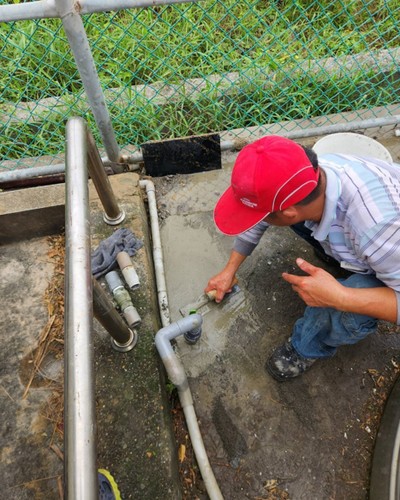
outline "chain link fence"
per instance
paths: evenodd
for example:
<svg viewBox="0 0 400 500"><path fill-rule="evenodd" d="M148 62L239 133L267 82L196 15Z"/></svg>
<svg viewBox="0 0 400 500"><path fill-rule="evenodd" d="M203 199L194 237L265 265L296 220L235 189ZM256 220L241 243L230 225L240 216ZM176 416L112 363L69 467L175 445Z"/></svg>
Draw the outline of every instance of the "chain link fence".
<svg viewBox="0 0 400 500"><path fill-rule="evenodd" d="M226 131L231 138L256 138L273 125L273 131L284 135L295 124L303 129L377 117L396 116L400 109L400 75L398 70L400 58L400 3L396 0L351 0L347 1L309 0L204 0L199 2L95 13L82 16L118 144L122 151L134 151L147 141ZM61 22L58 18L0 23L0 171L41 164L46 165L63 157L66 120L74 114L86 118L100 145L100 138ZM0 6L11 2L0 1Z"/></svg>

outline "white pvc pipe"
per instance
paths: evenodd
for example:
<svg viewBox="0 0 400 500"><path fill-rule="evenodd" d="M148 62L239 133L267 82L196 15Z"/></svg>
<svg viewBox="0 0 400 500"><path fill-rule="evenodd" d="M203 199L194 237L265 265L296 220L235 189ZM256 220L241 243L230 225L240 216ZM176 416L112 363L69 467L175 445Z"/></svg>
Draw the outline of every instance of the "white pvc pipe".
<svg viewBox="0 0 400 500"><path fill-rule="evenodd" d="M184 413L191 441L199 468L208 494L211 500L223 500L223 496L221 492L209 462L202 438L193 404L184 406L181 402Z"/></svg>
<svg viewBox="0 0 400 500"><path fill-rule="evenodd" d="M193 404L193 401L189 385L183 365L176 355L170 343L171 340L200 326L202 322L202 316L199 314L194 314L181 319L163 328L157 332L155 339L155 344L166 369L168 376L171 381L177 388L181 404L184 412L191 441L199 468L210 500L223 500L223 497L211 467L202 438Z"/></svg>
<svg viewBox="0 0 400 500"><path fill-rule="evenodd" d="M169 304L168 301L166 284L163 260L163 256L159 226L155 192L155 188L153 182L149 180L141 180L139 183L140 187L146 189L148 200L152 236L153 252L153 256L155 271L158 297L162 326L166 326L170 324Z"/></svg>
<svg viewBox="0 0 400 500"><path fill-rule="evenodd" d="M176 355L170 344L170 340L199 326L202 321L201 315L196 314L185 317L171 324L166 286L162 251L154 183L149 180L141 180L138 185L147 191L153 246L153 255L160 312L163 328L157 332L155 339L156 346L171 381L177 388L181 405L183 409L191 441L199 468L209 496L211 500L224 500L222 495L209 462L193 405L193 401L188 381L182 364Z"/></svg>

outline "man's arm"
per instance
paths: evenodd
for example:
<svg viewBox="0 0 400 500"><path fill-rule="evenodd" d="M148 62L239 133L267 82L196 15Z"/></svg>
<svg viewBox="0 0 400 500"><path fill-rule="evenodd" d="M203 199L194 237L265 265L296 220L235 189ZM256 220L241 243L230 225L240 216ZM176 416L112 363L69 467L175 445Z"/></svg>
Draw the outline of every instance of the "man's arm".
<svg viewBox="0 0 400 500"><path fill-rule="evenodd" d="M357 289L343 286L336 279L323 269L316 267L300 258L298 258L295 263L309 276L297 276L286 273L282 274L283 278L292 285L293 290L297 293L307 305L317 307L331 307L345 312L349 312L366 315L379 319L388 321L393 323L397 323L397 301L396 294L393 289L386 287L369 288Z"/></svg>
<svg viewBox="0 0 400 500"><path fill-rule="evenodd" d="M222 271L210 279L207 286L204 291L207 293L212 290L217 290L216 298L216 302L220 302L223 298L225 294L231 290L236 273L242 263L253 251L259 242L265 231L269 226L266 222L261 221L249 230L236 236L229 260Z"/></svg>
<svg viewBox="0 0 400 500"><path fill-rule="evenodd" d="M357 289L344 287L345 289L345 295L342 306L340 309L346 312L351 312L359 314L364 314L379 319L395 323L397 322L397 302L396 295L393 289L386 287Z"/></svg>
<svg viewBox="0 0 400 500"><path fill-rule="evenodd" d="M210 279L207 286L204 291L207 293L212 290L216 290L217 292L215 300L216 302L220 302L223 298L225 294L231 290L236 273L242 263L243 263L247 256L243 255L236 251L232 250L228 261L226 265L222 271Z"/></svg>

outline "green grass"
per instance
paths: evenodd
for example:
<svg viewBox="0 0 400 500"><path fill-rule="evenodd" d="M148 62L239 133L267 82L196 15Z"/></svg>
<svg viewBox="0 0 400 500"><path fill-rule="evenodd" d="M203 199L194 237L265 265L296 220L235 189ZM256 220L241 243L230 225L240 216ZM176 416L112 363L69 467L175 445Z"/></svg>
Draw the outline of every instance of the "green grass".
<svg viewBox="0 0 400 500"><path fill-rule="evenodd" d="M130 103L120 108L116 102L108 102L119 144L138 144L149 140L205 133L211 131L262 125L269 122L303 118L373 106L392 104L398 91L398 74L390 76L358 71L347 77L331 75L323 72L317 78L303 70L295 70L302 61L349 55L399 47L400 35L398 0L376 1L356 0L331 2L326 0L280 0L262 1L204 0L199 3L131 10L87 16L84 20L103 88L129 89ZM17 122L13 105L52 97L79 96L82 86L60 20L42 20L0 25L0 113L7 113L1 130L0 159L15 159L21 156L35 156L58 153L64 149L65 123L69 116L78 113L75 102L61 116L52 106L40 116L23 123ZM168 99L164 105L146 99L135 92L133 86L161 82L170 85L215 74L226 74L236 72L241 76L239 82L221 93L211 85L197 98ZM95 129L91 112L84 113L91 126ZM274 81L267 80L269 72L276 72Z"/></svg>
<svg viewBox="0 0 400 500"><path fill-rule="evenodd" d="M262 89L265 82L254 82L244 85L231 94L216 98L212 95L202 96L196 100L186 99L179 102L156 105L139 99L128 109L110 105L110 112L115 118L114 123L116 136L130 138L129 143L139 145L150 139L154 140L198 134L221 130L228 130L284 120L292 120L308 118L319 115L349 111L370 106L384 106L392 103L393 99L392 88L399 90L400 84L397 79L395 86L388 88L387 76L366 75L362 73L355 75L350 79L337 78L319 82L312 79L292 82L290 86L283 87L277 83L269 87L267 92ZM40 125L29 123L9 128L3 131L3 139L0 144L0 156L17 159L28 151L28 156L39 156L45 150L49 155L63 152L65 123L60 117L49 115ZM95 124L90 113L86 113L85 117L94 132Z"/></svg>

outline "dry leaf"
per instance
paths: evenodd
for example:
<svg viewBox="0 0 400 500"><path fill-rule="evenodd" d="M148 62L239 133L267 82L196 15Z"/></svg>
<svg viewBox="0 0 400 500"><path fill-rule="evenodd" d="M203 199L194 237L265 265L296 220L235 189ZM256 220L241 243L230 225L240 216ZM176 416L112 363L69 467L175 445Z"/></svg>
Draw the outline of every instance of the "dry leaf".
<svg viewBox="0 0 400 500"><path fill-rule="evenodd" d="M275 479L268 479L264 485L264 488L269 491L275 489L278 485L278 481Z"/></svg>
<svg viewBox="0 0 400 500"><path fill-rule="evenodd" d="M186 448L187 447L183 444L181 444L179 448L178 455L178 457L181 464L185 458Z"/></svg>

